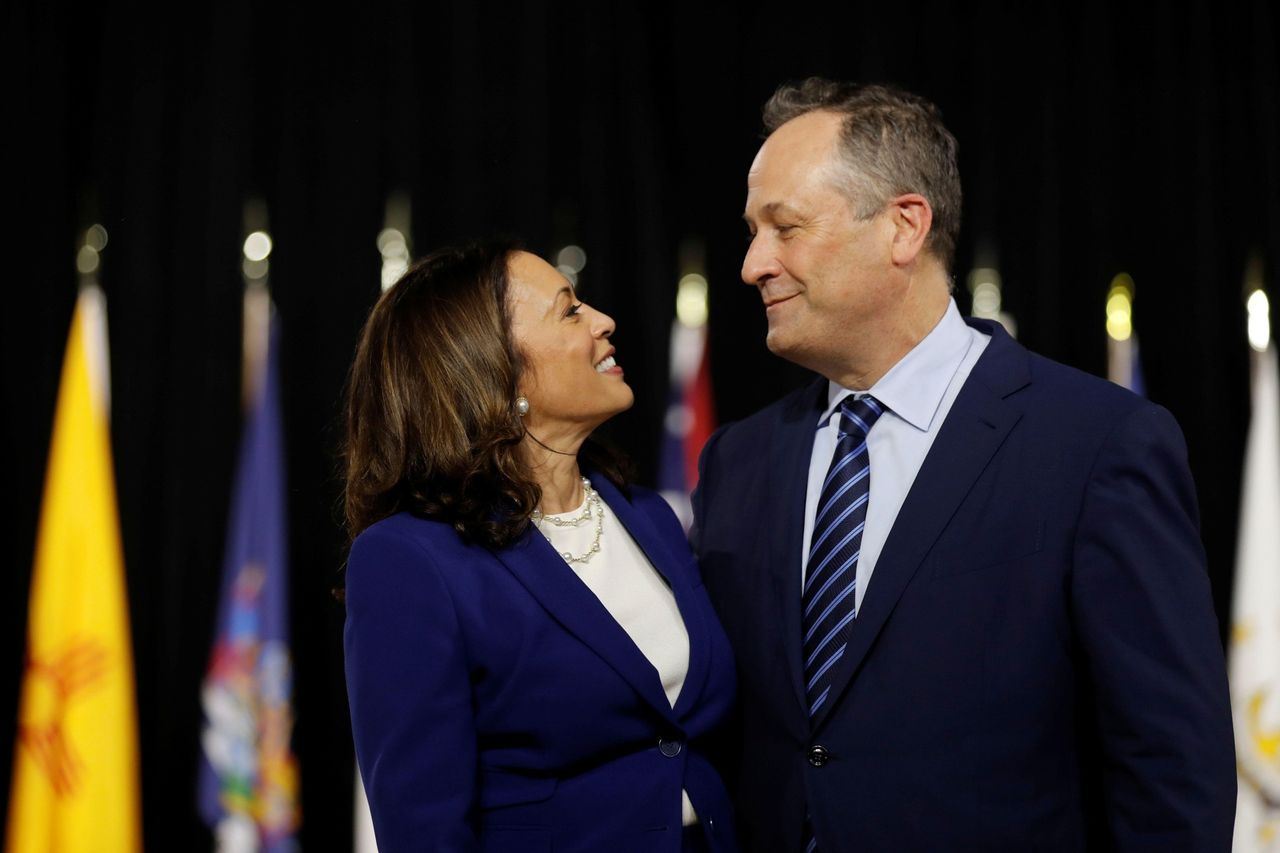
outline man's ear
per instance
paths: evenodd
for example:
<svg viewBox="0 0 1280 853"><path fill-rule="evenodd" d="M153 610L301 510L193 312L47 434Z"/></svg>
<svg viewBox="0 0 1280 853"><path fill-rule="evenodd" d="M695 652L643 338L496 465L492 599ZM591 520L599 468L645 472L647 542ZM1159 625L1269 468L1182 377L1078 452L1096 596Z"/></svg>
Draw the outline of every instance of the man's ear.
<svg viewBox="0 0 1280 853"><path fill-rule="evenodd" d="M902 267L912 264L921 255L932 224L932 210L927 199L917 193L909 193L897 197L889 201L887 211L894 230L892 250L892 260L895 266Z"/></svg>

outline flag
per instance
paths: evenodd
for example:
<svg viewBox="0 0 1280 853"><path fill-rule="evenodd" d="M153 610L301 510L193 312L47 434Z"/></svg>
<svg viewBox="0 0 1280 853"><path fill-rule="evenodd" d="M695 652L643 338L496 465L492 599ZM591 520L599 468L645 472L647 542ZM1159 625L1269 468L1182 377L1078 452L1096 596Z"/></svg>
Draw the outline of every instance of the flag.
<svg viewBox="0 0 1280 853"><path fill-rule="evenodd" d="M353 846L354 853L378 853L374 829L369 804L358 767L355 772L354 823Z"/></svg>
<svg viewBox="0 0 1280 853"><path fill-rule="evenodd" d="M1136 332L1131 332L1127 338L1120 340L1108 338L1108 379L1145 398L1145 384L1140 360L1138 340Z"/></svg>
<svg viewBox="0 0 1280 853"><path fill-rule="evenodd" d="M236 472L215 637L202 690L204 717L198 799L200 815L214 831L220 851L285 851L297 849L294 834L300 820L298 802L298 767L290 746L292 727L292 666L288 640L288 590L284 479L278 368L278 321L270 319L265 358L259 361Z"/></svg>
<svg viewBox="0 0 1280 853"><path fill-rule="evenodd" d="M12 853L59 853L63 851L137 851L141 845L135 693L129 622L109 434L105 300L97 287L84 287L77 300L62 369L38 533L29 602L26 661L22 684L6 847Z"/></svg>
<svg viewBox="0 0 1280 853"><path fill-rule="evenodd" d="M1236 742L1239 789L1234 849L1239 853L1255 851L1280 851L1280 606L1280 476L1280 395L1275 348L1272 344L1263 351L1252 351L1252 417L1246 443L1229 655L1229 671Z"/></svg>
<svg viewBox="0 0 1280 853"><path fill-rule="evenodd" d="M692 522L690 496L698 481L698 459L703 446L714 430L715 422L705 324L689 325L678 319L673 322L670 347L670 389L660 452L658 489L675 511L687 530Z"/></svg>

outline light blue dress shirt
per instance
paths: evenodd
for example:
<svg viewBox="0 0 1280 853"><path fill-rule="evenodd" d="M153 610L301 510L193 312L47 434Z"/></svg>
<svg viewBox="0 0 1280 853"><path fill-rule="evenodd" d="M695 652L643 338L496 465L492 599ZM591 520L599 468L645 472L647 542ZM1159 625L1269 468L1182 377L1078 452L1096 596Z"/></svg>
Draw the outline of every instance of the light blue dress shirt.
<svg viewBox="0 0 1280 853"><path fill-rule="evenodd" d="M957 395L991 338L965 324L953 299L934 329L867 391L853 391L829 381L827 407L818 422L809 468L802 557L802 586L821 487L834 455L838 432L838 404L847 394L872 395L887 408L867 436L871 475L867 515L856 574L855 608L859 610L878 558L906 496Z"/></svg>

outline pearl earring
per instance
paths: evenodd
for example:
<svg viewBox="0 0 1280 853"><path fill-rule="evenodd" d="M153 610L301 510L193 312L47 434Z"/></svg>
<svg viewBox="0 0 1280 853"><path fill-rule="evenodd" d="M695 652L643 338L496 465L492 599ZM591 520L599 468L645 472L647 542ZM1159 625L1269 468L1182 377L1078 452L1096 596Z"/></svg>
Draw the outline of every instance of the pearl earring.
<svg viewBox="0 0 1280 853"><path fill-rule="evenodd" d="M529 401L524 396L518 396L515 402L515 406L517 413L521 418L528 414L530 407Z"/></svg>

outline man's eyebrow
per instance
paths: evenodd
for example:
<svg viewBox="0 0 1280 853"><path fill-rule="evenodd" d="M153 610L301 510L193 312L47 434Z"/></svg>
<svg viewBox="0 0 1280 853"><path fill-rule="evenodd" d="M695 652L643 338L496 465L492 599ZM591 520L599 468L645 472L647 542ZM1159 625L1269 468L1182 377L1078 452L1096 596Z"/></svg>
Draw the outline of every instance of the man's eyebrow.
<svg viewBox="0 0 1280 853"><path fill-rule="evenodd" d="M794 216L798 215L798 211L790 205L784 201L775 201L765 204L761 209L761 213L772 218L778 214L781 214ZM754 221L748 212L744 212L743 216L743 220L749 224Z"/></svg>

